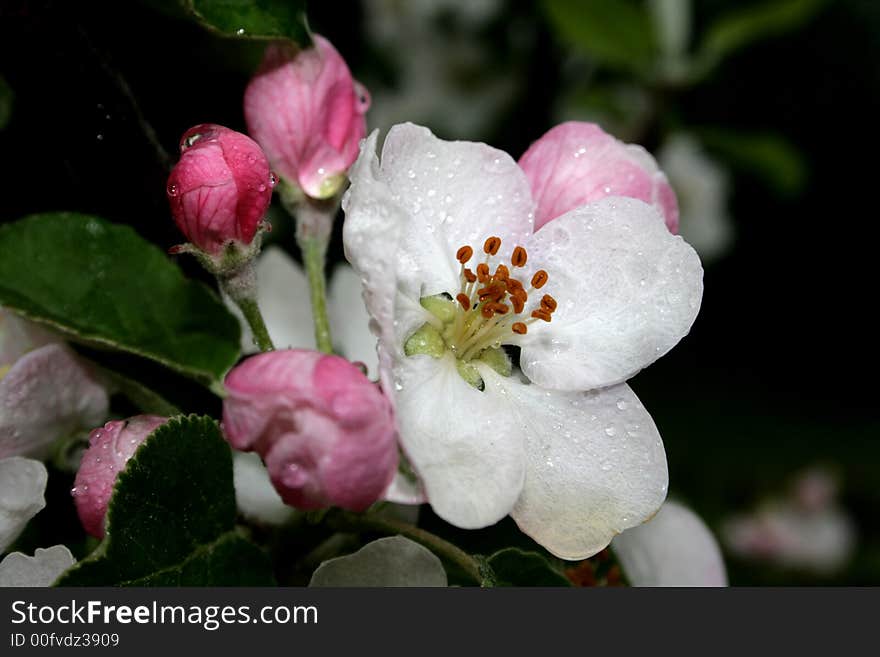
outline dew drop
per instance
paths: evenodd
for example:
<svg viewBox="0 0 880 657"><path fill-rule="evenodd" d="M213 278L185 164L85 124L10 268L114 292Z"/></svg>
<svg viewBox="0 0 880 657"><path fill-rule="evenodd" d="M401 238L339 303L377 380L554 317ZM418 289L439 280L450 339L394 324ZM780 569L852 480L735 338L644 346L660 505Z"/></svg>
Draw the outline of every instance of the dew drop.
<svg viewBox="0 0 880 657"><path fill-rule="evenodd" d="M610 462L603 462L600 467L603 472L607 472L611 470L612 466Z"/></svg>
<svg viewBox="0 0 880 657"><path fill-rule="evenodd" d="M269 184L272 188L273 187L277 184L278 180L277 176L274 172L270 172L269 175Z"/></svg>
<svg viewBox="0 0 880 657"><path fill-rule="evenodd" d="M173 184L169 184L167 188L167 192L168 196L174 197L178 195L178 190L177 186Z"/></svg>
<svg viewBox="0 0 880 657"><path fill-rule="evenodd" d="M243 28L239 28L236 30L236 34L237 36L241 36L245 35L246 32L244 28L242 27Z"/></svg>
<svg viewBox="0 0 880 657"><path fill-rule="evenodd" d="M266 185L261 183L258 187L258 191L261 192L265 192L267 188L267 186Z"/></svg>
<svg viewBox="0 0 880 657"><path fill-rule="evenodd" d="M628 405L626 401L623 399L619 399L616 404L617 408L622 411L627 409Z"/></svg>
<svg viewBox="0 0 880 657"><path fill-rule="evenodd" d="M416 177L416 174L414 170L410 169L407 173L408 178L413 179Z"/></svg>
<svg viewBox="0 0 880 657"><path fill-rule="evenodd" d="M614 436L616 434L616 430L614 426L610 425L604 429L606 435L610 437Z"/></svg>

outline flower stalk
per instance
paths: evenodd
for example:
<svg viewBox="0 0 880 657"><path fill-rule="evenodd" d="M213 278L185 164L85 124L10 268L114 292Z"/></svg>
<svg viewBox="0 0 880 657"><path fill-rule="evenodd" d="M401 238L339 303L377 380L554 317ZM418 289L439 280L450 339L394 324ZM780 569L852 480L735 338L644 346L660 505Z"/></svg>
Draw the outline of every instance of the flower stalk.
<svg viewBox="0 0 880 657"><path fill-rule="evenodd" d="M274 350L274 346L269 335L268 330L257 303L257 286L255 266L253 260L249 260L240 267L227 274L218 274L218 281L222 290L229 296L242 312L251 329L254 341L262 353Z"/></svg>
<svg viewBox="0 0 880 657"><path fill-rule="evenodd" d="M280 188L282 204L296 222L296 240L301 253L308 282L317 349L324 353L333 354L333 344L327 310L326 285L326 254L335 214L338 207L338 197L324 201L306 197L297 189L283 181Z"/></svg>

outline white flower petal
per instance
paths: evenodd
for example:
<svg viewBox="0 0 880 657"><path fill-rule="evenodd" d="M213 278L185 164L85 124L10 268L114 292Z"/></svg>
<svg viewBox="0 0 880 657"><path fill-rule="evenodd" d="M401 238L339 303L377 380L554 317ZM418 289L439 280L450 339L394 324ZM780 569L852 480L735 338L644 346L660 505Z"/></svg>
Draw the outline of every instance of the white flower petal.
<svg viewBox="0 0 880 657"><path fill-rule="evenodd" d="M104 388L98 384L70 350L61 344L48 344L22 356L0 381L0 458L13 455L43 456L55 439L95 427L105 421L109 406L108 396Z"/></svg>
<svg viewBox="0 0 880 657"><path fill-rule="evenodd" d="M419 481L411 481L408 477L401 473L397 472L388 487L382 495L382 499L394 503L404 505L418 505L426 502L426 497L422 486Z"/></svg>
<svg viewBox="0 0 880 657"><path fill-rule="evenodd" d="M247 453L233 450L233 475L236 500L239 511L248 519L270 525L282 525L294 515L294 509L284 503L272 484L268 472L257 453Z"/></svg>
<svg viewBox="0 0 880 657"><path fill-rule="evenodd" d="M39 461L21 457L11 457L0 460L0 554L4 551L18 536L32 517L45 507L44 494L48 476L45 466Z"/></svg>
<svg viewBox="0 0 880 657"><path fill-rule="evenodd" d="M535 323L524 338L521 365L526 376L542 387L564 390L584 390L621 383L670 350L689 330L699 310L702 294L702 267L694 250L678 236L670 235L659 212L639 200L609 196L601 201L580 207L545 225L528 244L529 264L549 272L549 282L541 291L553 295L559 304L550 324Z"/></svg>
<svg viewBox="0 0 880 657"><path fill-rule="evenodd" d="M276 349L297 348L315 349L315 339L307 279L300 266L280 247L270 245L263 250L256 263L258 304L271 339ZM232 313L238 318L242 328L241 345L244 354L259 353L249 326L240 310L228 296L224 294L224 301Z"/></svg>
<svg viewBox="0 0 880 657"><path fill-rule="evenodd" d="M378 132L374 131L363 143L360 156L349 171L351 185L344 196L342 204L345 211L343 238L346 257L360 277L364 286L364 302L372 319L369 327L378 338L379 373L385 391L392 390L391 375L392 363L395 358L402 356L402 342L396 339L397 331L414 331L424 322L427 314L416 302L409 301L414 314L410 319L395 320L398 291L397 270L397 250L407 215L392 197L390 189L379 177L379 164L375 151Z"/></svg>
<svg viewBox="0 0 880 657"><path fill-rule="evenodd" d="M61 574L75 564L75 560L66 546L57 545L46 549L38 548L33 557L17 552L7 555L0 563L0 587L49 587L56 581Z"/></svg>
<svg viewBox="0 0 880 657"><path fill-rule="evenodd" d="M439 559L428 549L402 536L393 536L379 539L368 544L353 554L328 560L320 565L313 574L309 585L313 587L444 587L448 584L446 574Z"/></svg>
<svg viewBox="0 0 880 657"><path fill-rule="evenodd" d="M363 288L360 278L350 266L341 263L335 269L330 280L329 287L328 313L334 341L341 347L342 355L355 362L363 362L367 367L368 375L375 377L378 371L378 362L376 338L369 329L370 318L363 300Z"/></svg>
<svg viewBox="0 0 880 657"><path fill-rule="evenodd" d="M557 392L522 383L517 377L502 377L488 370L483 374L487 390L498 385L506 401L503 412L516 417L515 433L525 439L527 466L523 490L511 514L520 529L558 557L571 560L584 559L602 550L617 533L643 522L659 509L666 495L668 476L665 453L661 439L652 419L630 388L624 384L605 389L586 392Z"/></svg>
<svg viewBox="0 0 880 657"><path fill-rule="evenodd" d="M667 500L655 516L645 523L626 531L614 538L611 545L632 586L705 586L718 587L727 585L726 569L717 541L703 521L690 509L672 500Z"/></svg>
<svg viewBox="0 0 880 657"><path fill-rule="evenodd" d="M453 356L448 353L442 358L436 360L428 356L415 356L405 359L396 370L397 416L401 445L424 485L426 494L435 513L452 524L467 529L485 527L498 521L510 512L522 488L525 465L523 436L499 394L499 388L482 392L466 383L457 372Z"/></svg>
<svg viewBox="0 0 880 657"><path fill-rule="evenodd" d="M454 256L460 246L470 244L477 252L487 237L495 235L503 239L501 255L511 252L516 244L522 244L532 232L534 205L526 175L508 154L479 142L445 141L437 138L426 128L410 124L400 124L390 130L383 146L380 175L408 216L398 247L398 278L405 272L421 285L420 297L445 292L454 294L459 288L459 265Z"/></svg>
<svg viewBox="0 0 880 657"><path fill-rule="evenodd" d="M11 366L25 353L43 345L58 341L57 337L33 323L20 317L0 306L0 377L2 377L3 369Z"/></svg>

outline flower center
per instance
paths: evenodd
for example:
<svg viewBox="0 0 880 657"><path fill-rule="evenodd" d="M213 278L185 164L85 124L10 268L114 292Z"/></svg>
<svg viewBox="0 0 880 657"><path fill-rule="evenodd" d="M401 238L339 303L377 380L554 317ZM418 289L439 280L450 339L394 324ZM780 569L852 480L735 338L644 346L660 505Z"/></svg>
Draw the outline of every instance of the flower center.
<svg viewBox="0 0 880 657"><path fill-rule="evenodd" d="M426 323L406 341L405 350L406 355L428 354L438 358L448 349L456 357L459 372L468 383L482 389L482 380L471 361L479 359L501 374L509 377L512 369L508 358L500 346L516 342L517 337L526 334L533 323L541 321L550 322L557 307L556 299L545 293L537 302L529 303L546 284L550 278L545 270L539 270L532 275L528 289L513 273L527 264L528 254L523 246L516 246L510 257L509 266L497 256L502 243L500 237L487 238L483 246L484 257L473 269L468 266L474 258L474 249L468 245L461 246L455 254L460 266L460 287L453 300L451 294L423 298L420 303L440 321L442 328Z"/></svg>

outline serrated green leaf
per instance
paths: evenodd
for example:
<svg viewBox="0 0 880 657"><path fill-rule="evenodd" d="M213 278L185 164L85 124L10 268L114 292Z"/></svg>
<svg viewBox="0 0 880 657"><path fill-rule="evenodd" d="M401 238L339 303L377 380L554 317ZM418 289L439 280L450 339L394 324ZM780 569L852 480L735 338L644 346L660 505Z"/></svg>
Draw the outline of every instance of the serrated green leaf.
<svg viewBox="0 0 880 657"><path fill-rule="evenodd" d="M307 26L305 0L181 0L182 5L197 21L210 30L225 35L258 40L286 38L301 46L305 47L311 44L311 38Z"/></svg>
<svg viewBox="0 0 880 657"><path fill-rule="evenodd" d="M797 194L803 187L807 178L807 169L802 157L795 147L779 135L766 133L751 133L735 132L713 128L696 129L695 131L707 148L722 157L733 166L764 181L776 192L785 195Z"/></svg>
<svg viewBox="0 0 880 657"><path fill-rule="evenodd" d="M698 68L704 75L729 55L757 41L784 33L795 29L814 16L825 3L825 0L765 0L764 2L738 7L715 21L707 30L697 51Z"/></svg>
<svg viewBox="0 0 880 657"><path fill-rule="evenodd" d="M494 574L495 586L542 586L565 587L571 586L569 580L561 573L552 567L545 557L536 552L522 550L518 548L506 548L495 553L488 558L487 562Z"/></svg>
<svg viewBox="0 0 880 657"><path fill-rule="evenodd" d="M239 355L240 325L214 293L200 283L188 280L164 254L129 227L114 224L97 217L73 213L50 213L33 215L0 227L0 303L32 320L45 324L71 339L91 346L115 349L146 357L216 388L227 370L235 363Z"/></svg>
<svg viewBox="0 0 880 657"><path fill-rule="evenodd" d="M646 73L652 66L657 50L656 39L646 7L627 0L544 0L541 6L554 29L563 39L607 65L622 70Z"/></svg>
<svg viewBox="0 0 880 657"><path fill-rule="evenodd" d="M259 549L237 534L235 528L236 509L230 448L221 435L217 423L208 417L189 416L173 418L152 433L137 450L117 479L107 515L107 536L97 550L61 577L56 584L60 586L131 585L261 585L271 583L272 577L267 559Z"/></svg>

